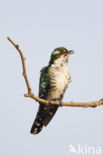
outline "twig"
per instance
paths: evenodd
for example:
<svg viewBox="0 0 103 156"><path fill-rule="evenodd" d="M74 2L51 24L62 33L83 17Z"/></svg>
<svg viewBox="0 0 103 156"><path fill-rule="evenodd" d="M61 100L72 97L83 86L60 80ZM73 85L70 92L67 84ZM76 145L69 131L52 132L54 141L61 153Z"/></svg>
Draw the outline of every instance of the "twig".
<svg viewBox="0 0 103 156"><path fill-rule="evenodd" d="M24 57L22 52L20 48L19 49L19 45L16 44L12 41L14 40L11 40L8 36L7 40L8 39L18 51L21 57L22 64L23 70L24 79L25 79L28 90L28 93L31 93L31 89L28 79L26 70L25 57Z"/></svg>
<svg viewBox="0 0 103 156"><path fill-rule="evenodd" d="M19 49L19 45L15 44L15 42L8 37L9 38L7 38L18 51L21 57L22 64L23 70L23 75L27 86L28 92L28 93L23 95L26 97L28 97L34 99L34 100L48 105L50 103L56 105L61 105L60 104L59 101L50 101L39 98L33 94L31 89L29 81L27 75L26 69L25 58L20 48ZM63 106L80 107L96 107L102 105L103 105L103 99L101 99L101 100L89 102L80 102L82 103L76 102L62 102L61 106L62 105Z"/></svg>

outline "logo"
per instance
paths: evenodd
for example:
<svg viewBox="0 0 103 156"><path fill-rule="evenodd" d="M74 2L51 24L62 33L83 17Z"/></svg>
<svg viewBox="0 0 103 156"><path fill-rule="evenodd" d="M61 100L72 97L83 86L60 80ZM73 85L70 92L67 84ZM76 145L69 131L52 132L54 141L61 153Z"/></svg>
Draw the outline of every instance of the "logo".
<svg viewBox="0 0 103 156"><path fill-rule="evenodd" d="M76 147L71 144L70 143L68 152L71 156L71 154L80 155L81 156L82 155L86 156L84 155L88 156L86 155L95 155L93 156L98 155L103 155L103 145L101 146L92 146L84 145L84 146L79 144L78 143Z"/></svg>

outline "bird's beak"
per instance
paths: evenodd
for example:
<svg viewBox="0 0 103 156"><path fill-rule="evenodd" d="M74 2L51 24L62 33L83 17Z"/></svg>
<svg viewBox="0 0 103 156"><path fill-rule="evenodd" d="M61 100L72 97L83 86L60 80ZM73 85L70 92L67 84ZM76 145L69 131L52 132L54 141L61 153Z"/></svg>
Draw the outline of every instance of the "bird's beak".
<svg viewBox="0 0 103 156"><path fill-rule="evenodd" d="M74 51L73 50L69 50L68 49L67 54L74 54Z"/></svg>

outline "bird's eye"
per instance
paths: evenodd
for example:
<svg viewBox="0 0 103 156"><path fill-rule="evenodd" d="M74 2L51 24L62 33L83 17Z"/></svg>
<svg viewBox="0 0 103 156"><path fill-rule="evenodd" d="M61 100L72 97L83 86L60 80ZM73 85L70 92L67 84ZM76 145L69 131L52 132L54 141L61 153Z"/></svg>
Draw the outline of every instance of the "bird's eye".
<svg viewBox="0 0 103 156"><path fill-rule="evenodd" d="M62 56L65 52L64 51L60 51L60 53Z"/></svg>

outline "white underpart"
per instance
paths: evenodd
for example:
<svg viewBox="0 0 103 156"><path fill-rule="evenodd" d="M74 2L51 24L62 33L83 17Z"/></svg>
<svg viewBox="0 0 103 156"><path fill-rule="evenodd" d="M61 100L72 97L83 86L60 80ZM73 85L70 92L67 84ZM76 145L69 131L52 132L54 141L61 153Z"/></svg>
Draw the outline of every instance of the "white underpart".
<svg viewBox="0 0 103 156"><path fill-rule="evenodd" d="M51 88L48 94L48 95L47 99L60 99L60 101L63 97L65 91L68 86L68 85L71 81L71 78L68 72L68 63L67 61L69 56L64 57L63 55L62 57L58 59L54 62L49 69L50 79Z"/></svg>

